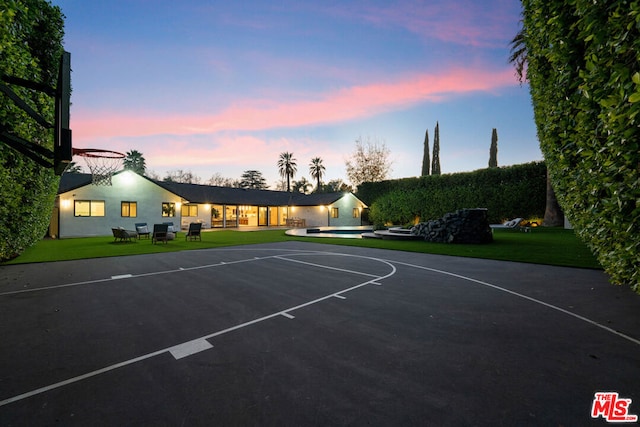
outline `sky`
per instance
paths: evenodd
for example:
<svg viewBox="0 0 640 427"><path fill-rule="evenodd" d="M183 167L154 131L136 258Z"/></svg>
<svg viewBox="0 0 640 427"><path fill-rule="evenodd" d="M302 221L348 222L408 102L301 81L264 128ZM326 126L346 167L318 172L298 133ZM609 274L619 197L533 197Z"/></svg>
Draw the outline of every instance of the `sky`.
<svg viewBox="0 0 640 427"><path fill-rule="evenodd" d="M51 0L65 15L65 50L71 52L72 73L71 126L75 148L98 148L124 152L135 150L142 152L149 170L162 178L170 171L190 171L205 182L215 174L238 180L246 170L259 170L273 189L280 179L277 164L280 153L291 152L298 166L294 181L303 177L313 182L308 170L312 158L320 156L326 169L323 182L339 178L348 183L345 162L354 152L356 139L387 145L391 167L390 178L420 176L425 132L433 149L435 125L439 123L441 173L471 171L487 167L493 127L498 133L498 164L504 166L541 160L528 85L519 83L509 62L509 42L518 31L521 14L520 0L409 0L405 1L209 0Z"/></svg>

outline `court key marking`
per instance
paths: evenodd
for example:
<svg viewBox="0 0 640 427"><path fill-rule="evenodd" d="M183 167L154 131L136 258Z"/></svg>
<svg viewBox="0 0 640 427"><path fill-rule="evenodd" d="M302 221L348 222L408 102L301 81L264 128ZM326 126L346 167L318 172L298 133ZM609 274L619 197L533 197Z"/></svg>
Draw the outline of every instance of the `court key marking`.
<svg viewBox="0 0 640 427"><path fill-rule="evenodd" d="M384 276L377 276L366 273L298 261L303 264L311 264L317 267L348 272L355 274L369 276L375 278L342 290L337 293L333 293L284 310L200 337L186 342L153 352L109 366L78 376L15 396L0 401L0 407L15 402L96 376L164 354L168 352L177 360L178 360L214 347L207 340L234 331L280 316L292 319L296 317L288 313L335 297L346 299L337 294L348 292L390 277L395 274L396 268L388 261L367 257L360 257L382 262L391 267L391 272ZM272 256L263 258L257 258L234 262L234 263L271 258L278 258L292 261L279 256ZM154 274L153 273L148 273L130 277L140 277ZM95 282L100 282L111 279L103 279ZM192 270L205 267L193 267ZM170 270L173 272L186 270ZM60 285L63 287L71 285ZM81 282L85 284L91 282Z"/></svg>

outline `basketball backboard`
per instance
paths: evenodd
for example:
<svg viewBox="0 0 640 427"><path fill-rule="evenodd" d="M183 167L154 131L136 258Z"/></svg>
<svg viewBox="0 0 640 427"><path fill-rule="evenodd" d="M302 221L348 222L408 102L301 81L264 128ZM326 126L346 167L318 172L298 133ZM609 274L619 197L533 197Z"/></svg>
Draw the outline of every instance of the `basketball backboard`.
<svg viewBox="0 0 640 427"><path fill-rule="evenodd" d="M1 75L0 91L39 125L47 129L53 129L53 151L34 142L29 141L15 134L12 129L0 122L0 140L37 163L44 167L53 168L56 174L61 175L72 158L72 145L70 125L70 95L71 91L70 76L70 52L63 52L60 60L59 73L55 89L47 85L13 76ZM44 93L54 98L55 106L55 117L53 125L49 122L36 111L13 90L10 85L20 86L32 90Z"/></svg>
<svg viewBox="0 0 640 427"><path fill-rule="evenodd" d="M56 174L61 175L71 160L73 155L70 122L70 106L71 84L70 74L71 70L70 63L70 52L64 52L60 61L59 74L55 96L55 107L54 140L54 156L53 163Z"/></svg>

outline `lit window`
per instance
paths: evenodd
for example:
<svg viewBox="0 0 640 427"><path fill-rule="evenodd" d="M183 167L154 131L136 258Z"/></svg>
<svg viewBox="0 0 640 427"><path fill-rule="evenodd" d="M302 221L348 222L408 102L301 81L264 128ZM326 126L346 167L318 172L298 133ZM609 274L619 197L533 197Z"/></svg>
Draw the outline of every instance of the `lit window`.
<svg viewBox="0 0 640 427"><path fill-rule="evenodd" d="M163 203L162 204L162 217L174 217L175 215L175 203L171 202L165 202Z"/></svg>
<svg viewBox="0 0 640 427"><path fill-rule="evenodd" d="M184 204L181 209L181 213L183 217L197 217L198 215L198 205L194 204Z"/></svg>
<svg viewBox="0 0 640 427"><path fill-rule="evenodd" d="M105 201L87 200L76 200L74 203L74 216L79 217L98 217L105 216Z"/></svg>
<svg viewBox="0 0 640 427"><path fill-rule="evenodd" d="M339 216L339 209L334 207L335 208L331 208L331 217L334 218L338 218Z"/></svg>
<svg viewBox="0 0 640 427"><path fill-rule="evenodd" d="M125 201L121 202L121 216L124 217L136 217L137 215L137 202L132 202Z"/></svg>
<svg viewBox="0 0 640 427"><path fill-rule="evenodd" d="M360 212L359 208L353 208L353 214L352 212L353 218L358 218L359 216L359 212Z"/></svg>

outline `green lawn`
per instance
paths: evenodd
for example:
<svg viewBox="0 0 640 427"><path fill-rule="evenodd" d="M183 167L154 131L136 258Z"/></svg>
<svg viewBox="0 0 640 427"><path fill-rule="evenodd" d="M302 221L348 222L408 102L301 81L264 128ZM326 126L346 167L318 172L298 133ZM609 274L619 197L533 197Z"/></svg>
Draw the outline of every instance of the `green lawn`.
<svg viewBox="0 0 640 427"><path fill-rule="evenodd" d="M471 245L428 243L421 241L409 241L365 239L314 238L288 237L283 230L246 231L224 230L203 233L202 241L186 242L183 237L165 244L152 244L150 240L142 240L130 243L114 243L112 237L76 238L57 240L43 240L27 250L19 257L4 264L16 264L118 256L167 252L286 241L304 241L317 243L364 247L447 255L534 263L541 264L601 269L600 265L588 249L576 236L573 231L555 228L536 228L529 233L525 233L509 230L494 230L494 242L486 245Z"/></svg>

